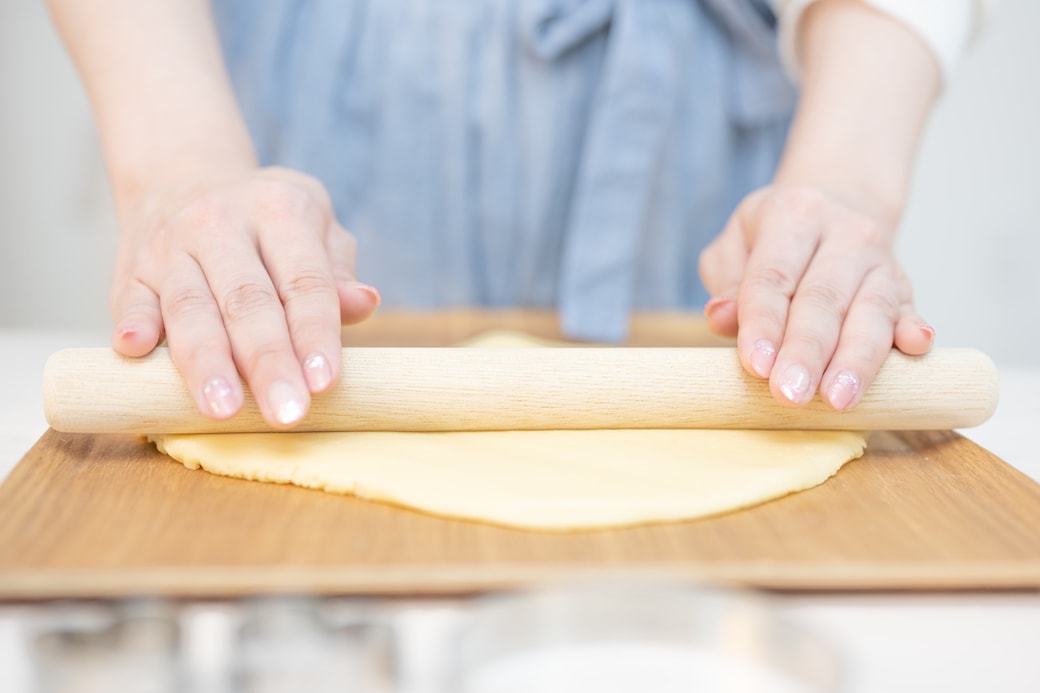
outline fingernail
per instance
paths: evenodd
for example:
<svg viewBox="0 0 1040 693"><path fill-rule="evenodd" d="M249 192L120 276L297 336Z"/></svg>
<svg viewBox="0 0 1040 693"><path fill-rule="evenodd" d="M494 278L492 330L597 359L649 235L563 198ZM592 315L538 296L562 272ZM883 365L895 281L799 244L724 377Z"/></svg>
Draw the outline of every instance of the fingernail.
<svg viewBox="0 0 1040 693"><path fill-rule="evenodd" d="M800 404L807 400L811 395L811 378L806 368L798 364L792 364L784 371L779 388L784 397L793 403Z"/></svg>
<svg viewBox="0 0 1040 693"><path fill-rule="evenodd" d="M832 407L837 410L844 410L848 408L853 401L860 388L860 381L856 374L850 371L845 370L840 372L835 378L828 391L828 399Z"/></svg>
<svg viewBox="0 0 1040 693"><path fill-rule="evenodd" d="M704 309L705 315L710 318L713 313L723 306L732 302L732 299L727 297L713 297L705 304Z"/></svg>
<svg viewBox="0 0 1040 693"><path fill-rule="evenodd" d="M755 373L764 378L768 378L775 361L776 353L776 348L770 341L762 339L755 342L750 358L750 363Z"/></svg>
<svg viewBox="0 0 1040 693"><path fill-rule="evenodd" d="M371 296L375 302L375 306L378 307L381 303L381 293L375 287L362 283L358 283L355 288Z"/></svg>
<svg viewBox="0 0 1040 693"><path fill-rule="evenodd" d="M925 324L920 326L920 330L926 337L930 342L934 340L936 332L934 328L929 325Z"/></svg>
<svg viewBox="0 0 1040 693"><path fill-rule="evenodd" d="M303 367L304 375L310 390L315 393L324 391L331 385L332 379L332 371L330 366L323 354L315 353L306 358L303 363Z"/></svg>
<svg viewBox="0 0 1040 693"><path fill-rule="evenodd" d="M295 423L301 419L305 412L305 407L302 399L298 395L295 389L288 383L284 381L277 381L268 389L268 401L275 414L275 418L280 424L287 425Z"/></svg>
<svg viewBox="0 0 1040 693"><path fill-rule="evenodd" d="M230 417L237 412L239 405L238 399L229 381L222 377L212 377L204 383L202 394L210 412L216 417L222 419Z"/></svg>

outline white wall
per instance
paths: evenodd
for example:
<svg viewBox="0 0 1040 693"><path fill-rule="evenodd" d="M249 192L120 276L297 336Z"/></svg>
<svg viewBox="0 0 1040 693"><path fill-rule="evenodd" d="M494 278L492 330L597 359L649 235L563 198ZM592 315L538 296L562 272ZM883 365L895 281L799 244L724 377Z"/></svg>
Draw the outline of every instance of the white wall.
<svg viewBox="0 0 1040 693"><path fill-rule="evenodd" d="M42 0L0 0L0 326L108 327L107 284L113 261L115 235L104 171L85 94L51 25Z"/></svg>
<svg viewBox="0 0 1040 693"><path fill-rule="evenodd" d="M1034 0L1001 0L987 30L935 112L920 161L913 200L904 222L900 250L916 286L919 308L937 329L939 346L976 346L987 351L1002 365L1040 365L1040 149L1040 41L1035 40L1040 21L1040 4ZM1 0L0 5L0 326L108 327L107 290L115 237L101 162L84 94L47 20L42 0Z"/></svg>
<svg viewBox="0 0 1040 693"><path fill-rule="evenodd" d="M922 151L911 205L903 224L900 252L915 283L919 309L937 327L939 345L975 346L989 352L999 363L1040 366L1040 119L1040 43L1035 39L1040 22L1040 4L1034 0L1000 0L984 33L935 112Z"/></svg>

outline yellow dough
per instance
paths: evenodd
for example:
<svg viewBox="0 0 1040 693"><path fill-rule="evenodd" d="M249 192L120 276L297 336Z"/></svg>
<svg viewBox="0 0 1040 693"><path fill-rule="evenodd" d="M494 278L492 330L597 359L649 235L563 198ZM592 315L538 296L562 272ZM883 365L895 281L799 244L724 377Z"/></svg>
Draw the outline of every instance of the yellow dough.
<svg viewBox="0 0 1040 693"><path fill-rule="evenodd" d="M439 515L526 529L569 531L686 520L735 510L818 485L836 473L843 464L862 455L866 439L863 433L814 431L650 430L571 430L415 433L391 432L291 433L169 435L152 437L158 449L189 467L236 478L289 484L403 506ZM481 348L564 346L511 331L494 331L463 344Z"/></svg>
<svg viewBox="0 0 1040 693"><path fill-rule="evenodd" d="M603 430L416 433L361 432L170 435L152 438L159 449L188 467L237 478L288 484L386 502L444 516L527 529L562 531L615 527L691 519L739 509L820 484L864 451L865 434L850 432L679 430ZM513 332L490 332L466 344L486 348L556 345Z"/></svg>
<svg viewBox="0 0 1040 693"><path fill-rule="evenodd" d="M847 461L863 454L865 435L851 432L676 430L605 430L601 431L542 431L411 433L366 432L174 435L155 438L158 448L193 469L199 467L220 475L301 486L386 502L440 515L521 528L555 531L601 528L690 519L738 509L823 483Z"/></svg>

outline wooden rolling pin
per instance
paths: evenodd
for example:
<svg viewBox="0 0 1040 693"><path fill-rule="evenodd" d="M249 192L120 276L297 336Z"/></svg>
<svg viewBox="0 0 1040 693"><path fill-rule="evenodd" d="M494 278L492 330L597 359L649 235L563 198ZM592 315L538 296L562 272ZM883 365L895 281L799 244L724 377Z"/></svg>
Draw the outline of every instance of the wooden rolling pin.
<svg viewBox="0 0 1040 693"><path fill-rule="evenodd" d="M834 412L817 397L805 408L787 408L773 399L766 382L746 374L733 348L567 348L535 349L429 348L344 348L342 379L334 389L313 399L309 413L294 431L394 430L401 431L639 428L715 428L893 430L946 429L979 425L991 415L997 403L997 374L993 362L981 352L968 349L938 349L923 357L908 357L893 351L858 407L847 413ZM212 421L199 413L166 348L140 359L127 359L106 348L64 350L50 357L44 373L44 406L51 427L66 432L163 434L270 431L249 394L242 412L228 421Z"/></svg>

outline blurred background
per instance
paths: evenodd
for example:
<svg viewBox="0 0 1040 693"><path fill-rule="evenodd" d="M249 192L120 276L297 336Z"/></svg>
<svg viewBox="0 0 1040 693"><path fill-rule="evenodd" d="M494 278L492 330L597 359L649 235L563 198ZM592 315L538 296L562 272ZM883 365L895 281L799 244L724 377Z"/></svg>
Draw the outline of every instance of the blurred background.
<svg viewBox="0 0 1040 693"><path fill-rule="evenodd" d="M986 29L935 110L919 160L912 200L901 229L900 254L915 283L919 311L937 328L939 346L973 346L987 351L1002 366L1040 366L1040 103L1040 44L1034 37L1040 22L1040 4L1034 0L999 0ZM0 327L108 331L108 283L113 263L116 235L104 168L84 91L50 23L42 0L3 0L0 4Z"/></svg>

